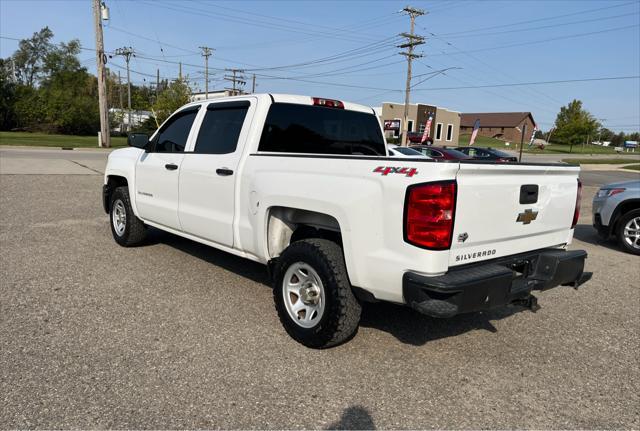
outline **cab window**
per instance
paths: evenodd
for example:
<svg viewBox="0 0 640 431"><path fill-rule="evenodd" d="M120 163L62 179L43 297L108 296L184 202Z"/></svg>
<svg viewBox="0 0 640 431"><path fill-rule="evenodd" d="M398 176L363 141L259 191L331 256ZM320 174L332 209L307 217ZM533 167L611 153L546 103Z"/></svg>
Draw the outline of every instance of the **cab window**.
<svg viewBox="0 0 640 431"><path fill-rule="evenodd" d="M198 111L198 108L185 110L174 115L161 129L155 139L154 152L175 153L184 152L192 125Z"/></svg>
<svg viewBox="0 0 640 431"><path fill-rule="evenodd" d="M212 104L208 107L198 135L194 151L195 153L204 154L227 154L235 152L240 134L249 106L249 102L243 102L218 103Z"/></svg>

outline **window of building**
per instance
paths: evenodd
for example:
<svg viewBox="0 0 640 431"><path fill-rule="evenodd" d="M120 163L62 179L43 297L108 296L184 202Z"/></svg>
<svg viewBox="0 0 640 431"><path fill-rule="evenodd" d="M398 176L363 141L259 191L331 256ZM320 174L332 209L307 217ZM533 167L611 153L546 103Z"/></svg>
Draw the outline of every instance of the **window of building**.
<svg viewBox="0 0 640 431"><path fill-rule="evenodd" d="M198 111L199 107L194 109L187 109L174 115L162 128L155 139L154 152L184 152L192 125Z"/></svg>
<svg viewBox="0 0 640 431"><path fill-rule="evenodd" d="M446 141L452 141L453 137L453 124L448 124L447 127L446 137Z"/></svg>
<svg viewBox="0 0 640 431"><path fill-rule="evenodd" d="M394 118L395 121L396 119L399 123L399 127L398 128L393 130L393 136L394 138L398 138L400 135L402 128L402 120L398 118Z"/></svg>
<svg viewBox="0 0 640 431"><path fill-rule="evenodd" d="M437 122L436 127L435 139L439 141L441 140L442 130L443 125L442 123L438 123Z"/></svg>
<svg viewBox="0 0 640 431"><path fill-rule="evenodd" d="M375 115L354 111L316 106L309 106L297 104L275 103L270 107L262 133L258 151L300 153L356 155L368 155L377 156L386 155L386 151L378 120Z"/></svg>
<svg viewBox="0 0 640 431"><path fill-rule="evenodd" d="M425 127L426 129L426 124L422 123L421 125L420 123L419 129L420 133L424 133Z"/></svg>
<svg viewBox="0 0 640 431"><path fill-rule="evenodd" d="M233 153L236 149L239 137L250 102L242 102L220 103L209 105L199 132L194 151L195 153L206 154L226 154Z"/></svg>
<svg viewBox="0 0 640 431"><path fill-rule="evenodd" d="M412 120L408 120L408 132L413 132L413 127L414 121Z"/></svg>

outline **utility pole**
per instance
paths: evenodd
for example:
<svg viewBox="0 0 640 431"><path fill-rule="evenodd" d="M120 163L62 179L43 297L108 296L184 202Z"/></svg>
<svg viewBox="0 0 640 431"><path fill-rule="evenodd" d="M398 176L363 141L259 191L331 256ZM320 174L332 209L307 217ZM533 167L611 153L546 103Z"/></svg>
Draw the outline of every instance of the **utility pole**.
<svg viewBox="0 0 640 431"><path fill-rule="evenodd" d="M521 133L521 139L519 153L519 157L518 162L521 162L522 160L523 151L524 137L526 132L526 128L527 124L525 123L523 123L523 127Z"/></svg>
<svg viewBox="0 0 640 431"><path fill-rule="evenodd" d="M213 50L213 49L209 47L205 46L201 46L200 49L202 50L202 54L201 54L205 59L205 99L208 99L208 60L210 55L211 57Z"/></svg>
<svg viewBox="0 0 640 431"><path fill-rule="evenodd" d="M99 146L109 148L110 146L110 137L108 111L108 104L106 92L106 85L105 66L107 59L104 50L102 19L102 13L100 0L93 0L93 5L94 23L96 42L97 75L99 103L100 125L100 137Z"/></svg>
<svg viewBox="0 0 640 431"><path fill-rule="evenodd" d="M407 74L405 92L404 114L402 128L402 137L401 146L407 146L408 122L411 83L412 75L412 59L422 57L422 54L414 54L414 48L419 45L424 44L424 37L414 34L415 24L415 18L424 15L426 11L408 6L401 10L410 16L410 33L403 33L399 34L407 40L402 44L397 46L398 48L407 49L399 53L407 58Z"/></svg>
<svg viewBox="0 0 640 431"><path fill-rule="evenodd" d="M255 93L256 85L256 76L257 75L253 74L252 81L252 93Z"/></svg>
<svg viewBox="0 0 640 431"><path fill-rule="evenodd" d="M245 71L241 69L226 69L227 71L232 73L232 76L224 75L224 79L232 82L232 88L225 88L231 91L233 96L240 94L242 94L242 90L237 87L246 85L245 77L241 74Z"/></svg>
<svg viewBox="0 0 640 431"><path fill-rule="evenodd" d="M179 62L179 80L182 81L182 62Z"/></svg>
<svg viewBox="0 0 640 431"><path fill-rule="evenodd" d="M118 72L118 79L119 97L119 101L120 113L122 113L124 107L123 104L123 95L122 88L121 75L119 70ZM121 116L120 121L120 125L119 127L121 133L123 129L123 119Z"/></svg>
<svg viewBox="0 0 640 431"><path fill-rule="evenodd" d="M127 81L128 89L127 87L128 113L128 123L127 130L130 130L132 125L131 108L131 91L130 68L130 59L133 55L135 58L134 49L130 47L116 48L115 55L124 57L126 62L127 74Z"/></svg>
<svg viewBox="0 0 640 431"><path fill-rule="evenodd" d="M157 69L156 80L155 98L157 102L159 91L159 86L160 80L159 69Z"/></svg>

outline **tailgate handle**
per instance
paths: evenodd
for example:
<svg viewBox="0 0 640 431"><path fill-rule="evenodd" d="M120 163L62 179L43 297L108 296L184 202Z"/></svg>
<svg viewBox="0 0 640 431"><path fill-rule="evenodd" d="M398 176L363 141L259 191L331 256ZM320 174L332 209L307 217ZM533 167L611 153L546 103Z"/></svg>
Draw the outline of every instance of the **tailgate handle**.
<svg viewBox="0 0 640 431"><path fill-rule="evenodd" d="M522 185L520 189L520 193L519 204L532 204L537 202L538 196L539 186L534 184L530 184L528 185Z"/></svg>

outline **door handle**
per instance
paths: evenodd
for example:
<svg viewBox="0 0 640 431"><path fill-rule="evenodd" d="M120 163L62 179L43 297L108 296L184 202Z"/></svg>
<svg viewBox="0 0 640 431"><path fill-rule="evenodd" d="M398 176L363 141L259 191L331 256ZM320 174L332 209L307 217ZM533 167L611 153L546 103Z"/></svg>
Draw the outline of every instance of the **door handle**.
<svg viewBox="0 0 640 431"><path fill-rule="evenodd" d="M174 170L178 169L178 165L171 163L169 164L165 164L165 168L168 170Z"/></svg>
<svg viewBox="0 0 640 431"><path fill-rule="evenodd" d="M216 168L216 173L221 176L228 176L233 175L233 170L226 168L218 168L217 170Z"/></svg>

